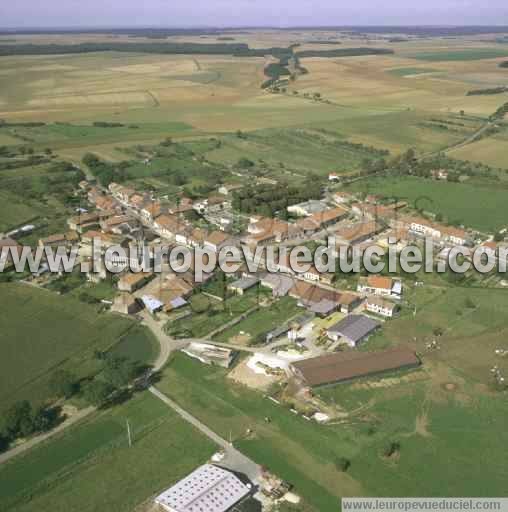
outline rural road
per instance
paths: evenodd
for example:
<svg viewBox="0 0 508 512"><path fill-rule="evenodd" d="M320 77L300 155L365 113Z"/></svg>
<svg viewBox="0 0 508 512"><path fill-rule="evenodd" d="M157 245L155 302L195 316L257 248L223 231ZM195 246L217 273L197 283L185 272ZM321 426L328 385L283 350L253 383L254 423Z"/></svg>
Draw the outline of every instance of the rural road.
<svg viewBox="0 0 508 512"><path fill-rule="evenodd" d="M253 482L257 481L261 474L261 470L260 466L237 450L229 443L197 419L182 408L159 390L152 386L149 391L176 412L182 418L193 426L206 436L212 441L223 449L225 453L225 457L220 465L235 471L245 474Z"/></svg>

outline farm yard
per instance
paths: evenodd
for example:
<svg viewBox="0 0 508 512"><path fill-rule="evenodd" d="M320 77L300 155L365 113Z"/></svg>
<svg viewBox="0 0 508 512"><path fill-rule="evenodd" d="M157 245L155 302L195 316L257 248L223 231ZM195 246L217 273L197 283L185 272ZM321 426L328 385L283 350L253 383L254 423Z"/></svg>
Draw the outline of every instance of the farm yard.
<svg viewBox="0 0 508 512"><path fill-rule="evenodd" d="M474 381L464 381L458 374L430 361L422 376L414 379L390 378L386 388L375 386L376 379L368 381L373 383L371 387L341 385L318 392L322 399L339 407L343 418L339 423L321 426L294 415L285 407L274 404L255 392L225 380L224 370L200 366L197 362L178 354L166 370L160 388L223 436L231 434L235 445L255 460L294 484L313 510L325 512L334 510L339 495L368 495L392 496L398 492L414 496L430 491L433 496L447 496L451 488L454 494L468 496L471 492L470 485L461 477L466 467L469 474L482 483L482 493L494 495L503 491L504 482L503 458L489 441L490 434L482 428L486 420L504 440L505 435L502 419L506 406L501 397L477 395ZM447 478L430 467L436 450L449 460L461 459L461 464L454 464ZM481 445L499 471L487 476L475 460L476 447ZM393 460L383 457L383 449L391 441L400 441L400 456ZM336 469L335 464L341 456L351 461L351 468L345 473ZM456 382L455 393L446 391L443 384ZM461 418L460 425L469 425L457 436L457 421L453 418ZM427 469L421 467L421 460L428 460ZM264 421L265 417L271 418L269 424ZM245 434L251 428L252 434Z"/></svg>

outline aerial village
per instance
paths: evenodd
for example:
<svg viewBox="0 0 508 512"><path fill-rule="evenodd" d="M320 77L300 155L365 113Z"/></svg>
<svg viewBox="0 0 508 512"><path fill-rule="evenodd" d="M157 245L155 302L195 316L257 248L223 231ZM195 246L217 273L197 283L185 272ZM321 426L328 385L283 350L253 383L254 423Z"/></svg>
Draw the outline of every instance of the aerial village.
<svg viewBox="0 0 508 512"><path fill-rule="evenodd" d="M92 241L100 238L103 251L114 245L132 249L129 256L133 261L116 261L119 266L130 262L130 269L113 275L104 268L90 270L85 276L91 287L107 281L114 288L114 297L102 301L105 309L142 320L147 318L184 353L206 365L217 365L231 370L230 378L264 393L267 399L281 406L290 402L291 411L309 421L325 423L335 419L336 411L320 399L316 390L322 387L395 371L415 369L421 365L421 359L414 349L403 347L363 352L360 347L370 338L382 333L383 325L412 304L405 297L404 279L400 276L380 275L343 276L338 273L321 273L313 267L301 274L295 273L288 261L278 260L276 273L261 270L252 274L245 265L233 274L225 274L219 270L206 274L202 282L196 282L192 264L189 272L175 273L169 266L160 273L142 271L141 247L162 244L207 248L217 253L226 246L255 248L272 244L279 248L304 245L314 250L333 236L338 250L341 246L360 249L375 245L383 254L394 240L398 251L426 237L433 237L438 258L455 246L481 245L494 252L499 244L491 239L463 228L447 226L413 214L405 202L388 203L375 196L360 197L336 187L337 174L329 174L330 186L321 199L288 205L286 220L239 213L232 207L232 197L239 185L222 185L205 200L194 201L183 196L173 201L115 183L106 188L86 181L79 183L83 204L67 221L68 230L38 240L39 247L58 247L79 244L79 264L92 258ZM214 459L156 498L155 503L166 511L201 510L227 510L253 493L252 481L261 490L255 497L267 503L282 499L297 502L299 497L291 491L291 485L266 472L249 466L233 448L225 446ZM30 277L35 285L43 285L55 279L43 264L42 270ZM0 241L0 246L20 248L14 231ZM236 472L246 473L250 481L242 482Z"/></svg>

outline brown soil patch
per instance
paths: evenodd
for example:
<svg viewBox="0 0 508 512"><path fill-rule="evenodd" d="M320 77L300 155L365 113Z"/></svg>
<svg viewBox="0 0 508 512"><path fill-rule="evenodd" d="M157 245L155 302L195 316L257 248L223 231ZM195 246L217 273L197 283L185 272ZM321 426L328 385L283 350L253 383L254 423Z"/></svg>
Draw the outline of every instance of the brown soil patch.
<svg viewBox="0 0 508 512"><path fill-rule="evenodd" d="M269 376L261 374L257 374L246 365L248 360L244 360L239 364L228 374L228 378L245 385L251 388L264 391L276 382L280 381L282 378L275 376Z"/></svg>

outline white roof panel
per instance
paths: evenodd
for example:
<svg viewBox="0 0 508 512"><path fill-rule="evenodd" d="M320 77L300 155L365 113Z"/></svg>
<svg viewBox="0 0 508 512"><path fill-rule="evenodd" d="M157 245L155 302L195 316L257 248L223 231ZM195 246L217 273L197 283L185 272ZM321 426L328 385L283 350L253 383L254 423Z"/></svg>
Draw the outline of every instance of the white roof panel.
<svg viewBox="0 0 508 512"><path fill-rule="evenodd" d="M251 490L232 473L214 465L207 464L202 466L185 478L164 492L156 498L155 502L169 510L177 512L225 512L247 495Z"/></svg>

